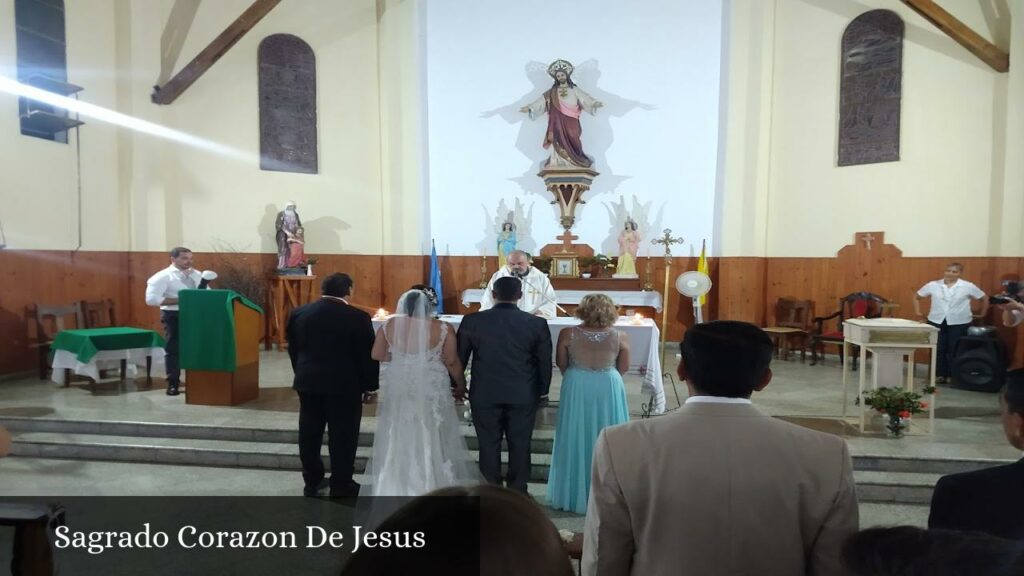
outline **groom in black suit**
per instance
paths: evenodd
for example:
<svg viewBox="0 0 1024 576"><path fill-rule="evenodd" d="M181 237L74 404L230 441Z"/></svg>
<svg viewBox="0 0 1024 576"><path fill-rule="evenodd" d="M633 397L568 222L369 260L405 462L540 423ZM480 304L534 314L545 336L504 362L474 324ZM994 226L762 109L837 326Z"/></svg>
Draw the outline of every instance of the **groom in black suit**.
<svg viewBox="0 0 1024 576"><path fill-rule="evenodd" d="M552 343L547 323L544 319L519 310L516 303L522 296L522 282L512 276L494 281L492 294L495 305L492 309L464 316L458 331L458 353L463 365L468 366L472 355L471 377L469 395L473 420L478 435L481 473L489 483L502 484L500 454L503 435L507 440L509 455L507 482L509 488L526 493L531 467L530 447L537 408L548 394L552 373Z"/></svg>
<svg viewBox="0 0 1024 576"><path fill-rule="evenodd" d="M358 496L359 484L352 479L359 433L363 394L378 388L379 364L370 358L375 336L370 315L348 304L347 298L352 295L353 281L347 274L335 273L322 280L322 297L318 301L296 308L289 317L286 330L289 354L294 373L293 388L297 391L300 401L299 426L299 448L305 485L304 496L315 496L327 484L320 454L325 426L329 429L328 448L331 462L330 493L332 497Z"/></svg>

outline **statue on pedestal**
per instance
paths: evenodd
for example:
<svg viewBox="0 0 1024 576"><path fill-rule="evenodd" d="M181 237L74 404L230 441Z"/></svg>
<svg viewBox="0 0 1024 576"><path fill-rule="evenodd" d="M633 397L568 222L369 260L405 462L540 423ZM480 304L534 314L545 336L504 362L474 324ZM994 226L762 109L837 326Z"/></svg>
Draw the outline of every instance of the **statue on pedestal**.
<svg viewBox="0 0 1024 576"><path fill-rule="evenodd" d="M502 223L502 227L497 239L497 244L498 264L499 268L504 267L507 262L508 254L517 249L517 240L516 227L514 221L514 213L509 212L506 221Z"/></svg>
<svg viewBox="0 0 1024 576"><path fill-rule="evenodd" d="M641 237L638 231L638 225L631 217L627 217L623 230L618 237L619 251L619 255L616 274L613 275L614 278L638 278L635 264Z"/></svg>
<svg viewBox="0 0 1024 576"><path fill-rule="evenodd" d="M544 165L543 169L571 168L591 168L594 161L584 153L581 141L581 127L579 118L583 109L593 114L604 105L590 96L578 87L571 78L574 68L572 64L565 60L560 59L551 63L548 68L548 73L555 81L553 86L532 103L519 109L532 119L546 111L548 115L548 126L543 143L544 149L550 149L551 155Z"/></svg>
<svg viewBox="0 0 1024 576"><path fill-rule="evenodd" d="M278 213L275 224L276 230L276 239L278 250L278 274L306 274L304 259L304 236L301 221L296 210L296 203L288 200L283 211ZM298 255L298 261L294 257Z"/></svg>

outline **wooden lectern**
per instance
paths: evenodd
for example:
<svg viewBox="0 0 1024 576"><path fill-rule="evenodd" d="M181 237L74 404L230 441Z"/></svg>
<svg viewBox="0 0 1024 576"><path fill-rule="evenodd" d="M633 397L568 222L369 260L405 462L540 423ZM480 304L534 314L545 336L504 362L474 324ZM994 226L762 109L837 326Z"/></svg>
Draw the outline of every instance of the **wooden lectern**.
<svg viewBox="0 0 1024 576"><path fill-rule="evenodd" d="M180 292L179 341L181 365L187 372L186 404L233 406L256 399L259 395L259 343L262 330L261 308L231 290L188 290Z"/></svg>

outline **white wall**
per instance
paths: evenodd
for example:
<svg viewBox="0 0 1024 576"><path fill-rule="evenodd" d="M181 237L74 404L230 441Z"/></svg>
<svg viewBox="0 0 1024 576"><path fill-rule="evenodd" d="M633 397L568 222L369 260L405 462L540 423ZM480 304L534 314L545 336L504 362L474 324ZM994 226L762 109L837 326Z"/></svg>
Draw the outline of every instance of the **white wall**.
<svg viewBox="0 0 1024 576"><path fill-rule="evenodd" d="M898 245L907 256L987 256L1020 255L1024 249L1020 231L1024 182L1020 173L1021 127L1024 103L1020 57L1006 75L994 71L910 9L888 0L837 2L829 0L732 0L728 121L725 136L729 155L723 181L723 256L832 256L859 231L886 231L886 241ZM840 45L843 30L855 16L874 8L894 9L905 21L900 162L846 167L836 166ZM1007 13L999 21L985 16L980 3L959 2L944 5L977 32L1006 46ZM1011 2L1008 6L1020 20L1022 3Z"/></svg>
<svg viewBox="0 0 1024 576"><path fill-rule="evenodd" d="M520 205L520 246L533 252L559 235L558 211L536 173L547 153L541 148L547 117L531 121L516 110L552 86L545 67L556 58L567 59L577 67L573 78L579 87L606 104L594 117L583 114L583 148L595 161L595 169L601 173L577 210L576 240L608 253L618 253L615 240L627 211L639 221L647 238L669 228L688 242L677 254L699 249L702 237L712 240L717 153L722 3L717 0L648 0L626 3L610 0L579 2L540 0L500 1L429 0L425 17L429 156L430 231L444 252L463 255L494 254L495 229L508 210Z"/></svg>

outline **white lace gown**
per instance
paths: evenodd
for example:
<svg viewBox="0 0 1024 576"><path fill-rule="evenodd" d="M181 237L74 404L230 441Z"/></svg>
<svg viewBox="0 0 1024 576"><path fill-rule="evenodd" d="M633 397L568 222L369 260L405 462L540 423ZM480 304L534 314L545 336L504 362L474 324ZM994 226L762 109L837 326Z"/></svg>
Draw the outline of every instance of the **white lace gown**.
<svg viewBox="0 0 1024 576"><path fill-rule="evenodd" d="M452 395L448 372L442 360L442 348L450 327L442 322L439 342L423 355L403 353L389 346L391 360L384 364L380 387L377 426L371 460L367 468L372 476L370 494L374 496L418 496L439 488L457 485L475 485L481 481L478 466L471 456L460 430L460 423Z"/></svg>

